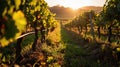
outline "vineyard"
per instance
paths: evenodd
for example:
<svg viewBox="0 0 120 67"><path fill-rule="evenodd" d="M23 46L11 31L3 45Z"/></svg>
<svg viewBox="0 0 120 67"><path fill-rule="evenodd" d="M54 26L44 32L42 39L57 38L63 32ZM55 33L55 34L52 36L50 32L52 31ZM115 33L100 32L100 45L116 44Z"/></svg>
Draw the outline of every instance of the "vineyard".
<svg viewBox="0 0 120 67"><path fill-rule="evenodd" d="M93 10L86 11L79 14L79 15L72 19L60 18L56 18L55 20L55 14L52 13L49 9L47 3L43 0L1 0L0 3L0 55L0 67L119 67L120 65L120 31L120 1L118 0L106 0L101 12L96 12Z"/></svg>

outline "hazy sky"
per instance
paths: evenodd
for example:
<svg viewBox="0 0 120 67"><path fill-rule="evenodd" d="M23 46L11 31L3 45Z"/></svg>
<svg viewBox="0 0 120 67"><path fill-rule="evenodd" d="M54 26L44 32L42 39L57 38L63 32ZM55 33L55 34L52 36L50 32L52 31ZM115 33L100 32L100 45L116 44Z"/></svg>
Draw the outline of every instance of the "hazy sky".
<svg viewBox="0 0 120 67"><path fill-rule="evenodd" d="M76 9L80 7L87 6L103 6L103 4L104 4L106 0L45 0L48 4L49 6L62 5L60 6L70 7L74 9Z"/></svg>

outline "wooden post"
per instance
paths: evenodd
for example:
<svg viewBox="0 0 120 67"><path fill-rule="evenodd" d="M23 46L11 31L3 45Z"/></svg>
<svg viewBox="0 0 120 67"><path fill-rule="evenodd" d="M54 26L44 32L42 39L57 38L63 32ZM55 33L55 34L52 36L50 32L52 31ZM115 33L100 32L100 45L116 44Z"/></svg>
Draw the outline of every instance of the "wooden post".
<svg viewBox="0 0 120 67"><path fill-rule="evenodd" d="M34 34L36 32L30 32L28 33L20 35L22 36L17 37L17 43L15 47L16 51L16 58L15 63L19 64L19 63L22 59L23 58L21 54L22 47L21 44L24 37L31 34Z"/></svg>
<svg viewBox="0 0 120 67"><path fill-rule="evenodd" d="M22 59L21 51L22 49L21 43L22 43L23 38L24 37L20 38L17 40L16 49L16 59L15 63L19 64L19 63Z"/></svg>
<svg viewBox="0 0 120 67"><path fill-rule="evenodd" d="M34 26L35 34L35 38L32 46L32 50L35 51L36 43L37 45L38 35L38 31L36 27L37 27L37 22L34 22Z"/></svg>
<svg viewBox="0 0 120 67"><path fill-rule="evenodd" d="M92 14L90 12L89 18L90 16L90 21L91 29L91 33L93 37L93 40L95 40L94 31L94 26L92 22Z"/></svg>

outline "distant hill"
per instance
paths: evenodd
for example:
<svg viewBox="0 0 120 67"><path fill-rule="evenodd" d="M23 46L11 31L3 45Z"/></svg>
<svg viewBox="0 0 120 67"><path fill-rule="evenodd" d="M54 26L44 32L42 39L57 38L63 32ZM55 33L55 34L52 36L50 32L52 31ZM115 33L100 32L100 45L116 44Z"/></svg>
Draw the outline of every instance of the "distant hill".
<svg viewBox="0 0 120 67"><path fill-rule="evenodd" d="M51 12L55 13L56 15L56 17L61 18L73 18L74 16L74 11L70 8L66 8L62 6L57 5L57 6L50 7Z"/></svg>
<svg viewBox="0 0 120 67"><path fill-rule="evenodd" d="M80 8L77 10L72 10L71 8L67 8L62 6L57 5L57 6L50 7L48 8L52 11L51 12L55 13L57 18L73 18L77 15L81 14L81 13L86 11L93 10L97 13L99 13L102 9L102 7L91 6L87 6Z"/></svg>
<svg viewBox="0 0 120 67"><path fill-rule="evenodd" d="M93 10L97 13L100 13L98 12L102 11L102 7L92 6L85 6L83 7L78 9L77 11L79 12L83 12L91 10Z"/></svg>

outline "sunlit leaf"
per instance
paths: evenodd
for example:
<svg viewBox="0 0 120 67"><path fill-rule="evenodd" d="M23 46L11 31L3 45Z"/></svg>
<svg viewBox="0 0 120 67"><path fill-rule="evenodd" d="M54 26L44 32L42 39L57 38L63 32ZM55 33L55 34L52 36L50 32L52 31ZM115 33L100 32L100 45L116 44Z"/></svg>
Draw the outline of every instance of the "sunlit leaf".
<svg viewBox="0 0 120 67"><path fill-rule="evenodd" d="M4 10L4 12L2 14L3 18L7 12L7 6Z"/></svg>
<svg viewBox="0 0 120 67"><path fill-rule="evenodd" d="M15 1L16 9L19 9L20 3L21 5L21 0L13 0Z"/></svg>
<svg viewBox="0 0 120 67"><path fill-rule="evenodd" d="M27 25L26 20L22 11L16 11L18 12L14 12L13 17L14 22L15 20L15 24L19 30L20 31L24 31L25 29L26 23Z"/></svg>
<svg viewBox="0 0 120 67"><path fill-rule="evenodd" d="M14 8L14 6L11 6L9 12L8 10L8 14L12 15Z"/></svg>
<svg viewBox="0 0 120 67"><path fill-rule="evenodd" d="M120 48L116 48L118 49L116 50L120 52Z"/></svg>
<svg viewBox="0 0 120 67"><path fill-rule="evenodd" d="M2 47L7 46L9 42L5 37L1 39L0 42Z"/></svg>

